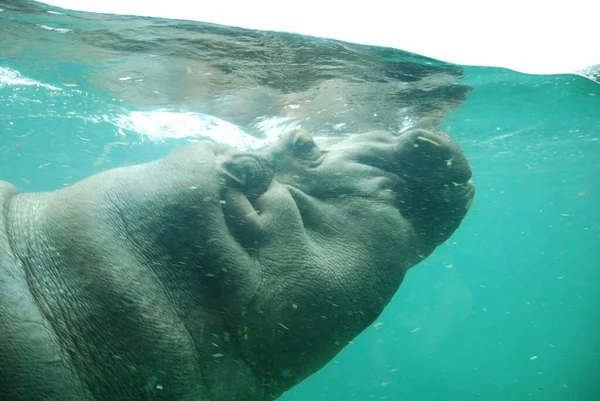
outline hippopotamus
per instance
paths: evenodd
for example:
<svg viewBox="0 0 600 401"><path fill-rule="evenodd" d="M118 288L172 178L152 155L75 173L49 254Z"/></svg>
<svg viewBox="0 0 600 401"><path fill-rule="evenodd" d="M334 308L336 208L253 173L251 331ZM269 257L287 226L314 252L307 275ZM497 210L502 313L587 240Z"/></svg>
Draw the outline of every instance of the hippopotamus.
<svg viewBox="0 0 600 401"><path fill-rule="evenodd" d="M103 171L54 192L19 193L13 185L0 181L0 400L160 400L255 401L272 400L324 366L354 338L375 321L399 287L408 269L422 261L453 234L467 213L475 192L469 162L457 144L441 130L416 128L402 133L376 131L316 140L303 129L292 129L265 148L248 151L209 141L190 143L155 161Z"/></svg>

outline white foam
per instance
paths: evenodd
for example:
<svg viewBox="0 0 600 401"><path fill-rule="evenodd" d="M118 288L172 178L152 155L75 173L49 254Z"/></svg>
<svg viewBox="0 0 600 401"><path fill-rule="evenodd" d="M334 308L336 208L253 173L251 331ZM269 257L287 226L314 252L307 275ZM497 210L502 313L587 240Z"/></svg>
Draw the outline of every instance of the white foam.
<svg viewBox="0 0 600 401"><path fill-rule="evenodd" d="M61 88L39 82L29 78L22 76L20 72L10 68L0 66L0 88L7 86L33 86L33 85L45 88L51 90L61 90Z"/></svg>
<svg viewBox="0 0 600 401"><path fill-rule="evenodd" d="M273 141L276 137L272 135L265 139L259 139L247 134L238 127L232 124L214 117L198 113L166 111L151 111L145 112L137 111L114 118L106 117L105 120L115 125L120 129L133 132L151 141L160 142L172 138L177 139L196 140L209 138L217 142L245 149L255 149L263 146Z"/></svg>
<svg viewBox="0 0 600 401"><path fill-rule="evenodd" d="M59 28L53 27L47 25L41 24L37 24L38 27L46 30L53 31L60 33L69 33L73 31L72 29L63 28Z"/></svg>
<svg viewBox="0 0 600 401"><path fill-rule="evenodd" d="M115 126L122 135L126 130L139 135L141 139L146 139L156 142L161 142L167 139L184 139L190 141L194 141L207 138L242 149L257 149L275 141L282 132L291 127L291 123L284 119L264 119L257 125L266 137L260 139L248 134L235 125L215 117L199 113L162 110L153 111L135 111L119 115L91 115L79 117L91 123L107 122ZM0 67L0 88L8 86L36 86L55 91L62 91L63 89L25 77L19 71L6 67ZM72 117L76 113L72 111L67 113ZM68 89L72 91L82 93L76 89Z"/></svg>

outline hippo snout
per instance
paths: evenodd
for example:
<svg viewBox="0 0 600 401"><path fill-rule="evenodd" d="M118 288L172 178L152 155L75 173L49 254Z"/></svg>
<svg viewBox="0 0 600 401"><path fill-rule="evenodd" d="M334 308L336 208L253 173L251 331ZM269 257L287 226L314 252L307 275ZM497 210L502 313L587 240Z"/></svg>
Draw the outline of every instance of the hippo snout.
<svg viewBox="0 0 600 401"><path fill-rule="evenodd" d="M459 147L448 135L442 132L422 129L415 129L400 135L400 142L397 149L397 156L399 173L406 177L412 177L427 183L454 184L465 184L471 179L472 173L468 160Z"/></svg>

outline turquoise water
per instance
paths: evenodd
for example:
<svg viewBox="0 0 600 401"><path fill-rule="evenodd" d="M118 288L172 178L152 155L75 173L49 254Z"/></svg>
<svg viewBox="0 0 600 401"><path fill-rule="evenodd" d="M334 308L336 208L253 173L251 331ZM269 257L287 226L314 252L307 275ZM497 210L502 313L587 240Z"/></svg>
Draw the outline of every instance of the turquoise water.
<svg viewBox="0 0 600 401"><path fill-rule="evenodd" d="M108 168L155 159L191 140L205 136L246 147L261 146L289 126L301 125L322 136L375 128L402 129L421 117L445 115L442 125L458 141L471 162L478 191L472 209L458 231L430 257L410 271L396 296L375 323L343 350L330 364L280 398L285 401L384 400L599 400L600 391L600 85L578 76L533 76L500 69L452 66L400 52L300 37L234 30L208 31L204 25L135 18L50 13L32 3L0 3L0 135L0 179L12 182L23 191L53 190ZM340 97L355 110L345 114L336 105ZM230 38L239 46L232 53Z"/></svg>

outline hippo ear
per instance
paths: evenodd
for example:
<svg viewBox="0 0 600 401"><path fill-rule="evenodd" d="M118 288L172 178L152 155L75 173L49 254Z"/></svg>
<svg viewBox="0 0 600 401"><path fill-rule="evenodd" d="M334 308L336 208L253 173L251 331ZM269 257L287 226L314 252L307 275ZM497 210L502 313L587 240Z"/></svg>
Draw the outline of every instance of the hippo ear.
<svg viewBox="0 0 600 401"><path fill-rule="evenodd" d="M248 173L246 169L242 165L231 160L228 160L221 163L220 166L222 173L227 177L227 181L235 183L242 187L245 187L248 180Z"/></svg>
<svg viewBox="0 0 600 401"><path fill-rule="evenodd" d="M269 160L262 156L257 154L233 154L226 159L219 163L219 168L221 172L226 178L229 184L232 184L240 188L260 188L270 181L272 177L272 171Z"/></svg>

